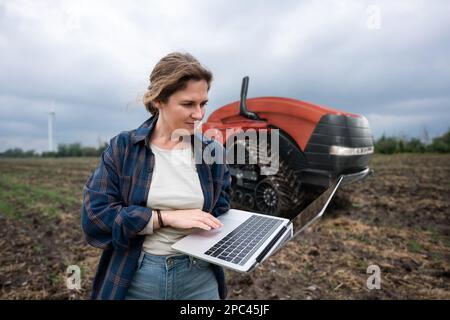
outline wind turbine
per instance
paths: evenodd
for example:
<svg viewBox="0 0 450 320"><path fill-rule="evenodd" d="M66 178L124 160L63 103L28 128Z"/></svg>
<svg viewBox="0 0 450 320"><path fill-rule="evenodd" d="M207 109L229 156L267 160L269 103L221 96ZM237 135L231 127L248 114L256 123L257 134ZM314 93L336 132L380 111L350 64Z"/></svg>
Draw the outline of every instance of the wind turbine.
<svg viewBox="0 0 450 320"><path fill-rule="evenodd" d="M55 108L54 103L52 103L52 107L50 111L48 113L47 111L48 117L48 151L51 152L56 151L54 145L54 132L55 112Z"/></svg>

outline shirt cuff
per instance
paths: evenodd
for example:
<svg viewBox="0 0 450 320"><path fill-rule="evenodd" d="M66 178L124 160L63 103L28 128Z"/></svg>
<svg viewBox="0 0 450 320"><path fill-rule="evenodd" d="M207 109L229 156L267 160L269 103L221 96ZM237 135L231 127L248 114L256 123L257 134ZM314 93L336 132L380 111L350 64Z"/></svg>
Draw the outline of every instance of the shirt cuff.
<svg viewBox="0 0 450 320"><path fill-rule="evenodd" d="M153 223L154 215L152 210L152 214L150 219L146 226L139 232L138 231L138 235L146 235L153 234Z"/></svg>

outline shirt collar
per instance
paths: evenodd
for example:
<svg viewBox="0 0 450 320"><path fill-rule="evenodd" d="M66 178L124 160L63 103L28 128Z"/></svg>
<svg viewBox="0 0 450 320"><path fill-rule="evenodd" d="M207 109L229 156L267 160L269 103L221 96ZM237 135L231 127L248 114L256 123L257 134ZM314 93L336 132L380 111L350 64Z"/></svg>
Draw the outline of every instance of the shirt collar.
<svg viewBox="0 0 450 320"><path fill-rule="evenodd" d="M145 140L145 143L148 147L148 141L151 134L157 121L158 117L158 115L156 114L148 119L136 129L132 131L131 136L131 140L133 144L135 144L144 140Z"/></svg>

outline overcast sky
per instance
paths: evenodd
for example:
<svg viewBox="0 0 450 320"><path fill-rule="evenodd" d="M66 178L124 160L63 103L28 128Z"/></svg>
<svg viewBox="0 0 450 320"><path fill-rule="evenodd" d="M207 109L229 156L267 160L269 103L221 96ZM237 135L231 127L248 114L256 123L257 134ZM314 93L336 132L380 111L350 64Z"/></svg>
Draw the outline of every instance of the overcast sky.
<svg viewBox="0 0 450 320"><path fill-rule="evenodd" d="M57 143L79 142L87 146L97 146L99 141L107 141L121 131L135 128L149 117L141 102L151 70L160 58L172 51L189 51L213 72L215 79L209 94L208 115L220 106L238 99L242 76L250 76L249 97L266 96L290 97L363 115L368 118L376 138L383 134L422 137L426 127L430 137L443 134L450 126L450 1L298 1L147 1L40 1L0 0L0 151L15 147L42 151L47 149L47 112L54 106L56 114L55 134Z"/></svg>

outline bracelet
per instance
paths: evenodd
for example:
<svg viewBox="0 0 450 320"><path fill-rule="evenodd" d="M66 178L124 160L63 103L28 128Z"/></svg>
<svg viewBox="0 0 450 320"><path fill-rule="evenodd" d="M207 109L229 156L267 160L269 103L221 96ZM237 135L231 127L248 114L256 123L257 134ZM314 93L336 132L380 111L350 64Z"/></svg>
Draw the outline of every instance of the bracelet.
<svg viewBox="0 0 450 320"><path fill-rule="evenodd" d="M165 226L162 219L161 214L161 213L160 209L156 209L157 214L158 218L158 221L161 228L165 227Z"/></svg>

